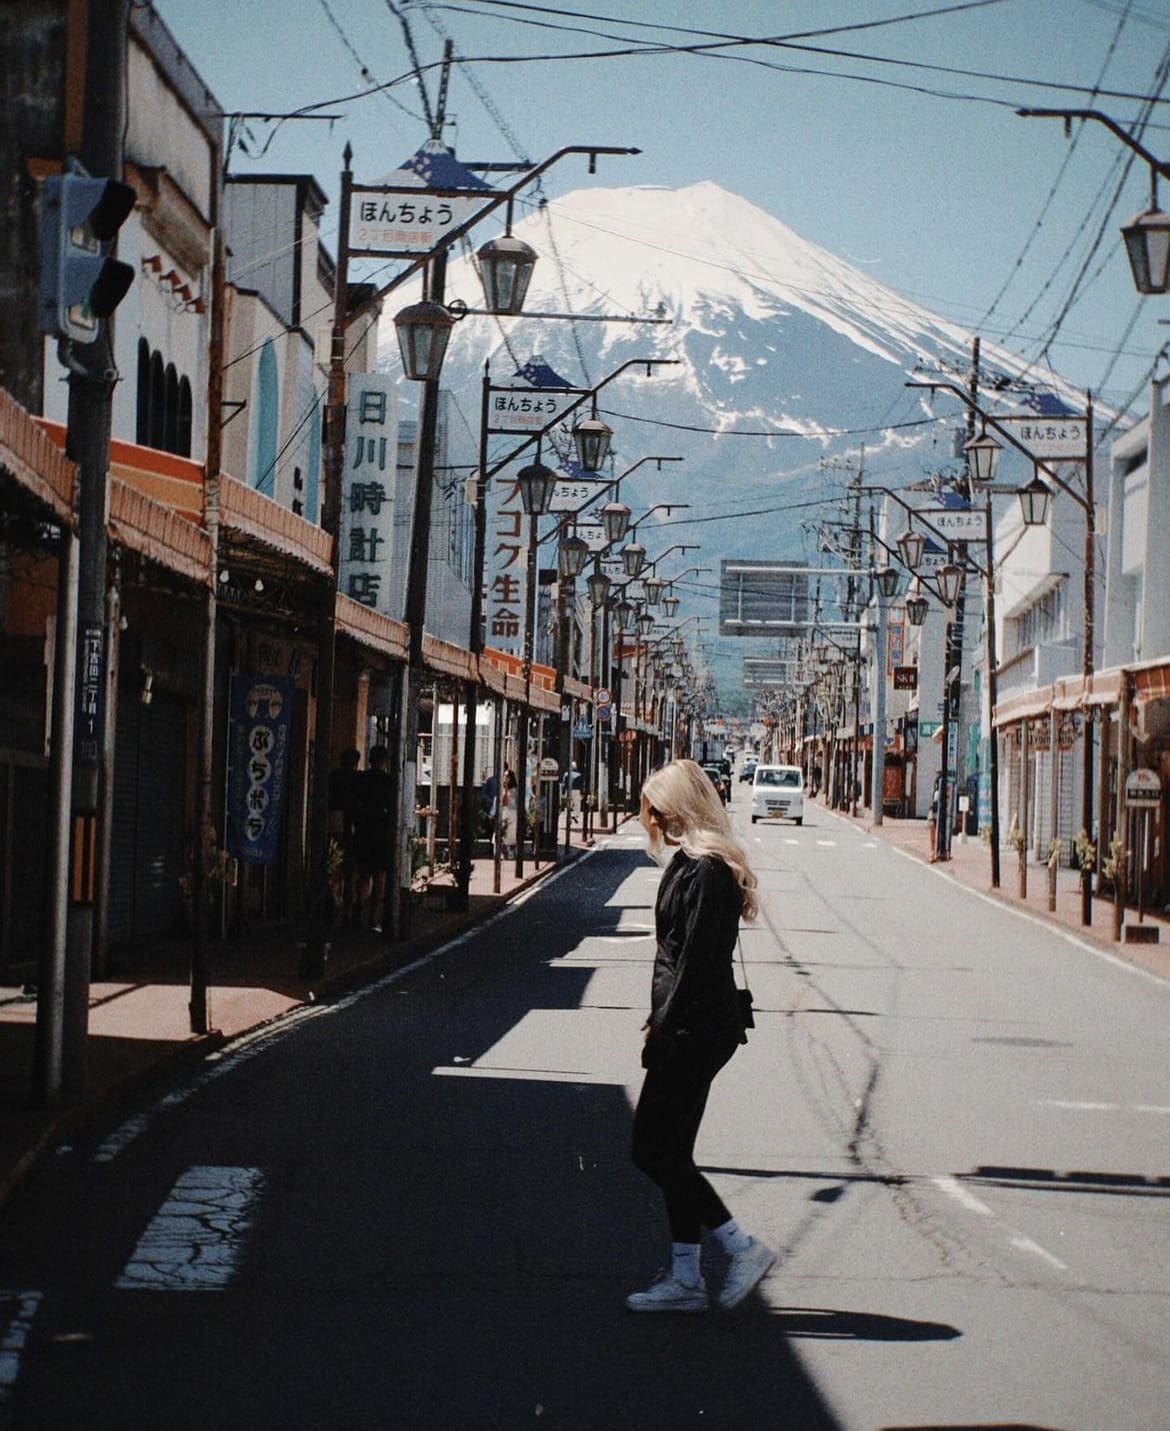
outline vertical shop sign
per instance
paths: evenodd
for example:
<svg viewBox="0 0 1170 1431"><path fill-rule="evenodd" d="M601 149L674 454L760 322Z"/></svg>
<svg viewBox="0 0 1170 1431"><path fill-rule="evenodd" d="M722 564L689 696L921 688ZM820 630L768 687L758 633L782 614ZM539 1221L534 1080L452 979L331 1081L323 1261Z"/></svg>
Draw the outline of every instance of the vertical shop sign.
<svg viewBox="0 0 1170 1431"><path fill-rule="evenodd" d="M350 374L346 426L346 452L343 479L339 563L339 589L364 606L390 616L401 614L392 609L391 571L394 546L395 498L398 444L397 391L389 374Z"/></svg>
<svg viewBox="0 0 1170 1431"><path fill-rule="evenodd" d="M288 774L288 757L295 683L292 679L242 672L232 675L231 707L232 715L231 774L229 788L228 851L234 858L256 864L269 864L275 862Z"/></svg>
<svg viewBox="0 0 1170 1431"><path fill-rule="evenodd" d="M526 598L528 522L525 515L518 480L502 476L492 483L486 600L486 646L522 657Z"/></svg>

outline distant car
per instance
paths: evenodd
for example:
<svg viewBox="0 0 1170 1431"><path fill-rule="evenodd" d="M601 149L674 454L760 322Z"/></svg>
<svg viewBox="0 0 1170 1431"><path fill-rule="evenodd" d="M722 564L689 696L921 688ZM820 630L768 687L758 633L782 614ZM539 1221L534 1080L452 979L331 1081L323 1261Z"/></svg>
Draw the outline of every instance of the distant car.
<svg viewBox="0 0 1170 1431"><path fill-rule="evenodd" d="M730 787L718 765L710 764L701 767L711 780L722 802L727 803Z"/></svg>
<svg viewBox="0 0 1170 1431"><path fill-rule="evenodd" d="M757 765L753 776L751 818L753 825L759 819L792 819L797 826L803 824L803 775L800 767L788 765Z"/></svg>
<svg viewBox="0 0 1170 1431"><path fill-rule="evenodd" d="M741 783L751 783L753 779L754 773L758 765L758 760L754 757L746 757L741 765L739 775L739 779Z"/></svg>

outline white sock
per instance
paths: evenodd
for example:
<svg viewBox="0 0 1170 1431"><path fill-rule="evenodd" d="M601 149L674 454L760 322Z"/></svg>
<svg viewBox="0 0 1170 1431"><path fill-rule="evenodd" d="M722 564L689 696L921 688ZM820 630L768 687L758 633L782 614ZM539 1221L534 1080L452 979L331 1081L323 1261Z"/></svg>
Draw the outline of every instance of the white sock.
<svg viewBox="0 0 1170 1431"><path fill-rule="evenodd" d="M751 1244L752 1240L749 1234L739 1227L737 1220L733 1217L717 1228L711 1230L711 1236L715 1238L723 1251L729 1255L733 1255L745 1251Z"/></svg>
<svg viewBox="0 0 1170 1431"><path fill-rule="evenodd" d="M701 1280L700 1261L701 1244L697 1243L685 1243L673 1242L672 1247L672 1275L675 1280L688 1287L697 1286Z"/></svg>

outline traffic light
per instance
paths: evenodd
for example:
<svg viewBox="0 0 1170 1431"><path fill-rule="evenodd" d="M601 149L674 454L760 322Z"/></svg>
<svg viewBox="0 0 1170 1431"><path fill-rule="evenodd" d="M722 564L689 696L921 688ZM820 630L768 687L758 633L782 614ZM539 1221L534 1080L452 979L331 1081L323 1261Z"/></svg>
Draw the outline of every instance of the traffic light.
<svg viewBox="0 0 1170 1431"><path fill-rule="evenodd" d="M45 178L42 189L42 219L41 330L85 344L97 338L98 320L110 315L126 293L135 275L132 267L104 254L102 244L113 238L133 208L136 193L130 186L116 180L92 177L76 170Z"/></svg>

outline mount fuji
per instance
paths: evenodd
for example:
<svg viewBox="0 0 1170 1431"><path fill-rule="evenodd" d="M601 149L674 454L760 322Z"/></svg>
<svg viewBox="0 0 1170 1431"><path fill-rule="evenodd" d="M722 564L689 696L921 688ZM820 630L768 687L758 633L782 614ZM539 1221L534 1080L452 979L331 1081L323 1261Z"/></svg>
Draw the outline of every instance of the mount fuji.
<svg viewBox="0 0 1170 1431"><path fill-rule="evenodd" d="M508 384L535 354L572 387L592 387L631 359L673 359L647 377L633 367L600 390L597 409L614 430L615 473L652 454L682 456L685 464L643 465L622 486L621 496L638 514L657 503L689 503L689 510L653 514L637 534L652 557L675 543L701 543L700 551L667 556L660 576L696 565L711 569L679 583L680 616L704 615L708 656L727 706L742 704L740 658L775 650L775 641L717 639L720 559L816 559L817 544L801 523L822 521L864 461L865 479L899 488L952 461L963 414L960 404L943 398L933 418L927 393L904 388L913 369L963 383L971 361L971 335L809 242L754 204L707 181L680 189L641 187L581 189L542 205L512 228L540 254L526 302L526 314L579 314L578 322L534 316L499 318L470 314L453 329L442 380L464 417L471 463L478 437L478 402L485 358L494 384ZM984 344L981 357L987 402L1019 408L1023 361ZM450 264L445 298L482 308L482 288L468 256ZM394 334L383 322L382 367L397 366ZM659 324L620 322L627 316L670 320ZM506 451L508 439L493 438L492 453ZM1075 405L1077 394L1057 392Z"/></svg>

